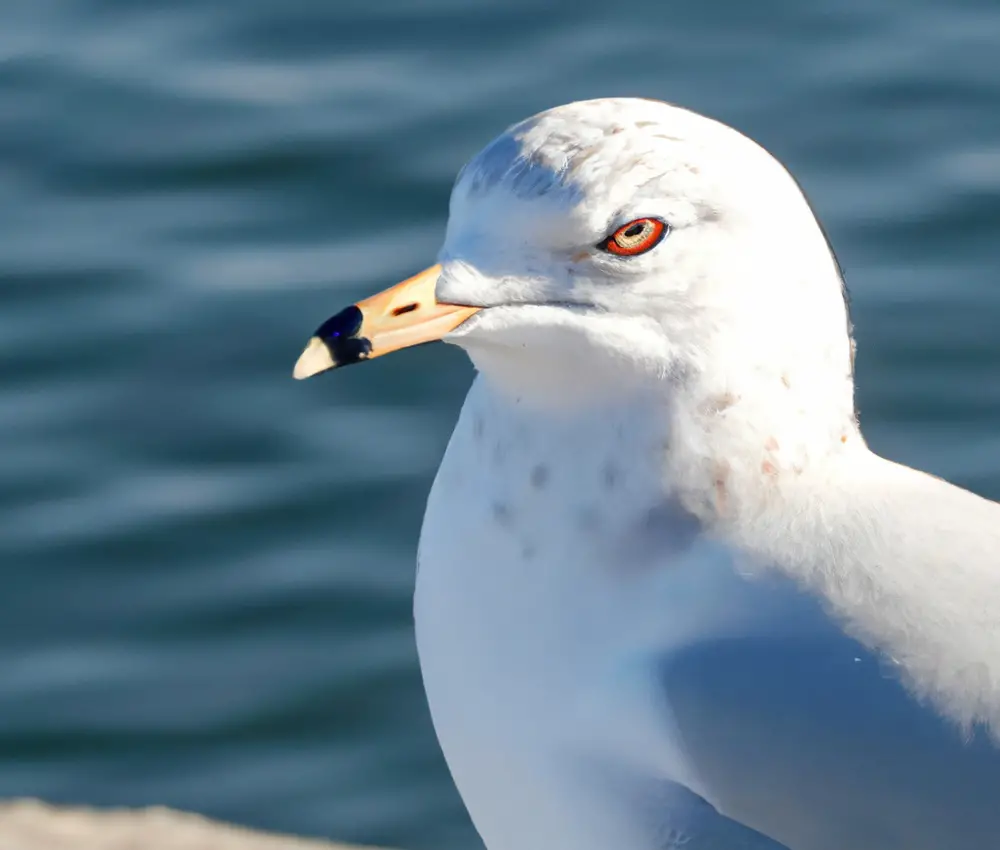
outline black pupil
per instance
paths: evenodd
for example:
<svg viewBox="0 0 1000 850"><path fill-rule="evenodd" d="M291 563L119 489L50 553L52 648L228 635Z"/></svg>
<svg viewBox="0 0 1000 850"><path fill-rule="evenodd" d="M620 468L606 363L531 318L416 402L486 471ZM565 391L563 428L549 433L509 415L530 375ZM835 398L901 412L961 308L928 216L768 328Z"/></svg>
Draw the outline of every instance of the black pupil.
<svg viewBox="0 0 1000 850"><path fill-rule="evenodd" d="M630 238L638 236L645 230L645 223L635 223L629 227L624 231L623 236Z"/></svg>

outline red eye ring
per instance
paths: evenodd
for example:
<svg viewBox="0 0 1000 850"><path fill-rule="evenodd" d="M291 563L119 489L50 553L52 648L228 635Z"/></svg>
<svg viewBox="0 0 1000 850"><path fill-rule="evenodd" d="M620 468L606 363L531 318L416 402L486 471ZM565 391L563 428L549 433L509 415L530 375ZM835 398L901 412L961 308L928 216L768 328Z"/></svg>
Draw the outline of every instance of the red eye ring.
<svg viewBox="0 0 1000 850"><path fill-rule="evenodd" d="M661 220L653 218L641 218L632 221L620 227L598 246L602 250L618 256L634 256L649 251L661 241L668 229L667 225Z"/></svg>

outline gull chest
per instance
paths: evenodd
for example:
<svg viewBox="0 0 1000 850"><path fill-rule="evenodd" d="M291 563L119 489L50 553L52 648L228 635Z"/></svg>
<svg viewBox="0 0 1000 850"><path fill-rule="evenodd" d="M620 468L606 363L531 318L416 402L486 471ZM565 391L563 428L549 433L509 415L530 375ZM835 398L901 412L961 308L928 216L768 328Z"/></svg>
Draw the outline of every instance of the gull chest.
<svg viewBox="0 0 1000 850"><path fill-rule="evenodd" d="M426 691L438 736L458 788L490 850L600 846L598 841L623 840L617 812L602 811L597 786L588 782L588 769L612 753L615 760L652 757L664 732L641 671L644 649L662 645L678 623L664 616L659 602L673 580L664 566L687 555L700 532L696 520L679 507L657 466L665 449L653 413L625 406L579 417L530 413L492 396L477 382L467 400L430 495L421 538L415 604L417 640ZM668 764L674 753L660 753Z"/></svg>

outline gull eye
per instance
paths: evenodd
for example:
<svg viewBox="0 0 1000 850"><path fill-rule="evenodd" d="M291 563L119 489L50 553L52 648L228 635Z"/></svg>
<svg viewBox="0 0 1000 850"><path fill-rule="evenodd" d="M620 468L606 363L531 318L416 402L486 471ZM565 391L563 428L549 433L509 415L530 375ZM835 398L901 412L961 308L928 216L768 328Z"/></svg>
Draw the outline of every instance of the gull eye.
<svg viewBox="0 0 1000 850"><path fill-rule="evenodd" d="M641 218L624 225L618 229L597 246L598 248L612 254L623 256L634 256L649 251L661 241L668 231L668 227L662 220L651 218Z"/></svg>

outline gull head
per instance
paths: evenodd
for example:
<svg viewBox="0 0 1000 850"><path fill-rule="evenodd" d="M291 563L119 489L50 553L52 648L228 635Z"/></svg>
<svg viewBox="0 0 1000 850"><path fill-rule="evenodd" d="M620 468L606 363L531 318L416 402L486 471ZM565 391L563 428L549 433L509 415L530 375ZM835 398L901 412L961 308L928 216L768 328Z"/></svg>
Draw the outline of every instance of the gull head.
<svg viewBox="0 0 1000 850"><path fill-rule="evenodd" d="M701 404L711 398L748 400L759 408L789 405L839 419L853 416L853 346L841 273L824 233L797 183L780 163L755 142L723 124L673 105L641 99L605 99L562 105L512 126L465 165L454 184L446 234L437 264L407 281L342 311L319 328L295 368L299 378L437 338L463 347L486 377L527 403L573 405L654 382Z"/></svg>

